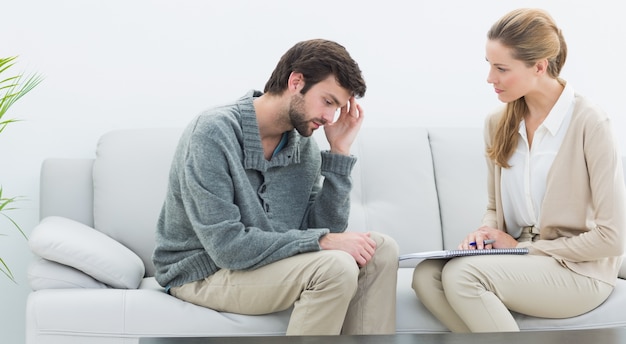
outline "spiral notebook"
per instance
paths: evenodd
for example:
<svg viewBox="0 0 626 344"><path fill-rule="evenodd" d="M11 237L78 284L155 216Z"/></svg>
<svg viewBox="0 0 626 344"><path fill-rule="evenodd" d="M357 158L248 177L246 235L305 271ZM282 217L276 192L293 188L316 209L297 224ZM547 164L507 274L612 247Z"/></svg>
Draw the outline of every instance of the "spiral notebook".
<svg viewBox="0 0 626 344"><path fill-rule="evenodd" d="M398 260L419 259L444 259L456 257L484 255L499 255L506 254L521 255L528 254L528 248L500 248L498 249L483 249L461 250L447 250L429 251L400 255Z"/></svg>

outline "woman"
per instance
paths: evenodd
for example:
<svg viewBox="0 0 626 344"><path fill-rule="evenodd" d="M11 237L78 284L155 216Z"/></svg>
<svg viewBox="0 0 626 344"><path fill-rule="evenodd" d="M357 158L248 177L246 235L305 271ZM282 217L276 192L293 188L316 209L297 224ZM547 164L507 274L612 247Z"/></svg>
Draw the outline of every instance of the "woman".
<svg viewBox="0 0 626 344"><path fill-rule="evenodd" d="M567 49L561 32L547 12L535 9L518 9L507 14L492 26L488 33L485 56L490 67L487 81L494 86L497 97L507 105L486 118L485 136L488 170L488 207L481 227L467 235L458 249L480 249L525 247L529 249L529 255L491 255L466 257L447 260L425 260L415 268L412 285L418 297L431 312L453 332L493 332L520 331L510 311L538 317L561 318L576 316L592 310L605 301L613 290L622 260L626 222L625 188L620 156L610 122L603 111L575 91L559 75L566 59ZM496 240L493 244L484 245L484 240Z"/></svg>

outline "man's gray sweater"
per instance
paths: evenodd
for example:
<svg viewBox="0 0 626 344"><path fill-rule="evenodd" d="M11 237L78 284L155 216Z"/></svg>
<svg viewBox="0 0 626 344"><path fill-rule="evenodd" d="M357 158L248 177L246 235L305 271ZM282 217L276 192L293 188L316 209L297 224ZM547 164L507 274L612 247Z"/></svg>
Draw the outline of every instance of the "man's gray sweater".
<svg viewBox="0 0 626 344"><path fill-rule="evenodd" d="M161 286L173 287L208 277L220 269L244 270L253 269L300 253L320 250L319 238L329 232L342 232L346 229L349 212L350 174L357 158L320 151L314 139L300 136L295 130L289 132L287 145L269 161L264 158L253 100L262 94L257 91L251 91L235 103L215 108L202 113L191 122L182 135L171 166L168 191L158 221L153 259L156 269L155 278Z"/></svg>

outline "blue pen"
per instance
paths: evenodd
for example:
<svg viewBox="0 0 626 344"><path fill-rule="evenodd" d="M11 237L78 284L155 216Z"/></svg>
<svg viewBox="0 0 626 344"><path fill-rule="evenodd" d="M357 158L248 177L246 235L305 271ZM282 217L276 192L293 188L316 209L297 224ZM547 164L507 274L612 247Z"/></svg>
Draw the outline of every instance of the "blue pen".
<svg viewBox="0 0 626 344"><path fill-rule="evenodd" d="M492 239L488 239L483 241L484 245L491 244L492 244L496 241ZM470 242L469 245L472 246L476 246L476 242Z"/></svg>

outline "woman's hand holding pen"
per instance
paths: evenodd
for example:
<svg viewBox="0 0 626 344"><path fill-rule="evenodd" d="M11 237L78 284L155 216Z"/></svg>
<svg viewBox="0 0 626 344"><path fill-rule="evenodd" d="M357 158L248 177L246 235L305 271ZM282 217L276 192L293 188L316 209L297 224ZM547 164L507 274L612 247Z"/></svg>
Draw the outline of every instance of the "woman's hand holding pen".
<svg viewBox="0 0 626 344"><path fill-rule="evenodd" d="M459 244L458 249L480 249L503 248L513 248L517 246L517 240L508 234L498 229L484 226L471 233Z"/></svg>

